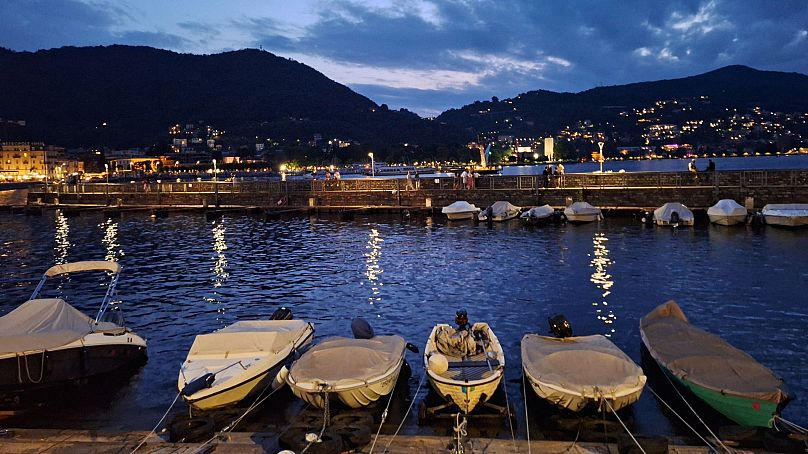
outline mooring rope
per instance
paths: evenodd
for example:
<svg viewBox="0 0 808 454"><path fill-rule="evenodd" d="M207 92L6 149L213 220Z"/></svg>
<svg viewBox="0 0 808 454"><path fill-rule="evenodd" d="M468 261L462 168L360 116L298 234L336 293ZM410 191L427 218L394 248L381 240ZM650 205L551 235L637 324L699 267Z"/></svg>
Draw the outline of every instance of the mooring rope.
<svg viewBox="0 0 808 454"><path fill-rule="evenodd" d="M808 434L808 429L802 427L797 424L787 420L778 415L774 415L773 419L775 424L778 421L782 422L788 428L801 434Z"/></svg>
<svg viewBox="0 0 808 454"><path fill-rule="evenodd" d="M528 445L528 454L531 454L531 448L530 433L529 424L528 405L527 401L528 397L526 390L525 379L526 372L522 369L522 386L524 398L525 419L526 431L526 437Z"/></svg>
<svg viewBox="0 0 808 454"><path fill-rule="evenodd" d="M329 397L324 387L322 392L324 401L324 406L323 425L319 434L315 439L310 440L306 446L301 450L300 454L304 454L311 446L313 444L320 441L329 421Z"/></svg>
<svg viewBox="0 0 808 454"><path fill-rule="evenodd" d="M730 453L732 452L714 432L710 428L697 413L678 389L664 370L663 374L672 387L686 405L697 418L710 434L726 452Z"/></svg>
<svg viewBox="0 0 808 454"><path fill-rule="evenodd" d="M181 394L182 393L178 392L175 397L171 404L155 426L139 444L132 450L130 454L134 454L152 435L156 433L157 428L161 425L163 421L166 417L177 401Z"/></svg>
<svg viewBox="0 0 808 454"><path fill-rule="evenodd" d="M505 394L507 411L508 417L509 426L512 439L512 444L515 452L517 450L513 425L513 417L511 413L507 389L507 384L506 386L507 381L504 376L504 370L503 375L502 381L503 385L503 390Z"/></svg>
<svg viewBox="0 0 808 454"><path fill-rule="evenodd" d="M395 386L398 380L400 373L401 369L400 367L395 376L393 383L393 389L391 390L387 404L382 414L380 423L374 438L370 449L369 454L372 454L382 427L386 420L388 413L389 408L395 393Z"/></svg>
<svg viewBox="0 0 808 454"><path fill-rule="evenodd" d="M419 381L418 386L409 406L401 422L397 428L395 432L386 445L384 449L384 453L387 453L389 448L392 443L394 439L398 434L406 420L418 396L424 380L427 373L425 369Z"/></svg>
<svg viewBox="0 0 808 454"><path fill-rule="evenodd" d="M641 445L622 420L606 398L605 397L602 392L600 394L601 398L601 402L606 404L609 409L614 415L623 428L628 434L643 454L647 454L643 447Z"/></svg>
<svg viewBox="0 0 808 454"><path fill-rule="evenodd" d="M680 421L684 424L704 443L714 452L718 452L714 445L705 438L693 427L680 415L664 400L654 391L652 387L646 385L646 388L676 416L678 417Z"/></svg>

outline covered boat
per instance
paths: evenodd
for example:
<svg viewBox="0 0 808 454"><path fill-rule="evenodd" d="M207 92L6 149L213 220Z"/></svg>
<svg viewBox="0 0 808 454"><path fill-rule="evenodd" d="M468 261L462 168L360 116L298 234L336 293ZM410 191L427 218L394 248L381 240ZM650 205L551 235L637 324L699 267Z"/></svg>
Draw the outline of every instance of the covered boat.
<svg viewBox="0 0 808 454"><path fill-rule="evenodd" d="M647 379L640 367L606 337L599 335L557 338L528 333L522 338L521 345L522 367L528 381L538 396L561 408L577 412L590 405L597 405L604 399L608 401L613 409L617 410L633 403L639 399Z"/></svg>
<svg viewBox="0 0 808 454"><path fill-rule="evenodd" d="M747 217L747 209L743 206L739 204L734 200L730 199L722 199L706 211L711 223L723 225L734 225L744 223Z"/></svg>
<svg viewBox="0 0 808 454"><path fill-rule="evenodd" d="M518 216L522 208L513 205L506 201L498 201L479 214L478 219L481 221L491 220L497 222L509 220Z"/></svg>
<svg viewBox="0 0 808 454"><path fill-rule="evenodd" d="M472 219L475 214L479 213L481 209L465 201L457 201L442 208L442 213L446 215L449 220L461 220Z"/></svg>
<svg viewBox="0 0 808 454"><path fill-rule="evenodd" d="M310 349L292 364L285 378L293 393L308 403L318 408L324 408L326 398L334 397L350 408L359 408L367 405L392 392L403 364L406 344L403 338L396 335L374 336L368 325L369 335L360 335L354 328L355 339L340 337L327 338Z"/></svg>
<svg viewBox="0 0 808 454"><path fill-rule="evenodd" d="M213 333L197 336L179 372L178 387L185 401L197 410L209 410L236 404L253 394L262 391L273 382L285 362L313 339L314 328L311 324L300 320L255 320L237 322Z"/></svg>
<svg viewBox="0 0 808 454"><path fill-rule="evenodd" d="M586 202L575 202L564 209L564 214L569 222L576 223L582 223L591 222L602 219L601 209L593 206Z"/></svg>
<svg viewBox="0 0 808 454"><path fill-rule="evenodd" d="M788 227L795 227L808 226L808 204L768 204L761 210L767 225L772 225Z"/></svg>
<svg viewBox="0 0 808 454"><path fill-rule="evenodd" d="M692 212L685 206L678 202L669 202L653 211L654 224L661 226L690 226L694 225L694 217Z"/></svg>
<svg viewBox="0 0 808 454"><path fill-rule="evenodd" d="M47 270L29 300L0 318L0 402L14 402L20 406L35 401L40 390L64 385L85 383L90 379L121 371L134 370L147 361L146 342L126 327L118 303L111 306L122 265L109 261L83 261L53 266ZM88 316L60 298L38 298L48 280L70 273L108 272L110 280L95 319Z"/></svg>
<svg viewBox="0 0 808 454"><path fill-rule="evenodd" d="M640 320L640 331L643 344L664 373L725 416L740 425L754 427L771 427L774 416L779 414L790 398L787 388L783 380L746 353L734 347L722 339L690 324L679 306L673 300L659 306Z"/></svg>
<svg viewBox="0 0 808 454"><path fill-rule="evenodd" d="M520 218L525 225L542 225L550 222L553 218L555 211L550 205L544 205L543 206L535 207L521 214Z"/></svg>
<svg viewBox="0 0 808 454"><path fill-rule="evenodd" d="M424 353L424 365L431 386L444 400L455 405L464 413L470 413L479 403L487 401L497 389L504 375L505 365L505 356L498 339L487 323L479 322L466 329L456 329L447 324L439 324L434 327L427 341Z"/></svg>

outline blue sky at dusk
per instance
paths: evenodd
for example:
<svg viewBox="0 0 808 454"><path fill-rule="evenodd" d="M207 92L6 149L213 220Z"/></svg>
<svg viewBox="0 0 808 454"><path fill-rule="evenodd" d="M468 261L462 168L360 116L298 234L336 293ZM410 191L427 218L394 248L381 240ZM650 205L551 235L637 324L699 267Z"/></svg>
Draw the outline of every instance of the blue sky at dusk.
<svg viewBox="0 0 808 454"><path fill-rule="evenodd" d="M1 0L0 5L0 47L31 51L71 45L78 46L119 44L144 45L180 52L205 54L262 46L264 50L300 61L377 102L396 108L404 107L423 115L434 115L446 109L497 96L503 98L536 89L576 92L599 86L693 75L731 64L744 64L760 69L808 73L808 0L756 1L752 0L610 1L543 1L539 0L453 1L406 0L402 1L238 0L219 1L153 0Z"/></svg>

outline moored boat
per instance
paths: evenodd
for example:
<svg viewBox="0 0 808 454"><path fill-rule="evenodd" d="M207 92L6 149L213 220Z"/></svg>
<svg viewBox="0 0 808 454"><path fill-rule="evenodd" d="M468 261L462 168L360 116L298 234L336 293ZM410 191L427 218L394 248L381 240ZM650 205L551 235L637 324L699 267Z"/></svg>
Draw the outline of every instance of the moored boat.
<svg viewBox="0 0 808 454"><path fill-rule="evenodd" d="M586 202L575 202L564 209L564 214L569 222L574 223L584 223L591 222L602 219L601 209Z"/></svg>
<svg viewBox="0 0 808 454"><path fill-rule="evenodd" d="M766 225L771 225L787 227L799 227L808 226L808 204L769 204L763 207L762 213L765 219Z"/></svg>
<svg viewBox="0 0 808 454"><path fill-rule="evenodd" d="M640 333L644 346L665 374L729 419L743 426L756 427L771 427L775 416L779 414L791 398L783 380L748 354L734 347L722 339L690 324L679 306L672 300L656 308L640 320Z"/></svg>
<svg viewBox="0 0 808 454"><path fill-rule="evenodd" d="M520 219L525 225L534 226L543 225L549 223L553 218L555 214L555 210L549 205L544 205L542 206L536 207L524 212L520 215Z"/></svg>
<svg viewBox="0 0 808 454"><path fill-rule="evenodd" d="M497 201L485 210L480 213L478 217L478 221L487 221L489 220L497 222L505 221L516 218L520 213L522 207L515 206L506 201Z"/></svg>
<svg viewBox="0 0 808 454"><path fill-rule="evenodd" d="M375 336L369 326L361 331L356 330L356 319L353 324L355 338L335 337L328 338L320 342L305 353L291 365L285 378L293 393L306 402L318 408L324 408L327 399L334 397L350 408L359 408L370 404L392 392L404 362L406 343L402 337L395 335L385 335Z"/></svg>
<svg viewBox="0 0 808 454"><path fill-rule="evenodd" d="M52 266L46 271L29 300L0 318L0 402L11 402L22 407L36 399L41 391L66 385L82 384L92 379L123 371L133 371L147 362L146 341L125 326L119 303L113 303L121 267L120 263L109 261L82 261ZM110 279L95 318L91 318L61 298L39 298L49 280L74 273L107 272Z"/></svg>
<svg viewBox="0 0 808 454"><path fill-rule="evenodd" d="M285 363L313 339L314 329L312 325L301 320L291 320L291 312L282 308L268 320L239 321L213 333L197 336L179 372L178 387L184 400L197 410L209 410L233 405L254 394L263 390L274 381L278 373Z"/></svg>
<svg viewBox="0 0 808 454"><path fill-rule="evenodd" d="M690 226L694 225L694 216L691 210L679 202L669 202L654 210L653 215L654 223L659 226L671 226L675 227L682 226Z"/></svg>
<svg viewBox="0 0 808 454"><path fill-rule="evenodd" d="M437 394L449 403L453 403L460 411L466 414L471 412L482 402L486 402L496 391L504 375L505 365L505 356L498 339L487 323L479 322L468 327L467 315L465 321L456 329L447 324L438 324L431 331L424 350L424 365L430 384ZM463 310L458 313L458 320L466 315Z"/></svg>
<svg viewBox="0 0 808 454"><path fill-rule="evenodd" d="M457 201L442 208L441 212L446 215L449 220L461 220L472 219L475 214L479 213L481 209L465 201Z"/></svg>
<svg viewBox="0 0 808 454"><path fill-rule="evenodd" d="M605 399L614 411L638 401L647 380L640 367L606 337L601 335L579 336L573 337L570 329L569 336L559 337L551 337L534 334L528 334L523 337L521 343L521 354L523 371L528 382L539 397L563 409L578 412L589 406L596 407Z"/></svg>
<svg viewBox="0 0 808 454"><path fill-rule="evenodd" d="M722 225L733 225L740 224L745 222L748 214L746 208L739 204L735 200L729 199L722 199L708 209L707 214L711 223Z"/></svg>

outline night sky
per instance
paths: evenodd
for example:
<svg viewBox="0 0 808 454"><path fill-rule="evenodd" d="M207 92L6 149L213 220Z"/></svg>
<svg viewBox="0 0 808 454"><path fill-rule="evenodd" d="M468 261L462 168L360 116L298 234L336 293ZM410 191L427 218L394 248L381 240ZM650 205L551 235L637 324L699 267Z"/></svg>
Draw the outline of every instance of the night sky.
<svg viewBox="0 0 808 454"><path fill-rule="evenodd" d="M437 1L415 0L392 1L244 0L210 1L170 0L0 0L0 46L16 50L34 50L58 47L119 44L144 45L181 52L206 54L262 46L264 50L300 61L377 102L396 108L404 107L427 117L478 100L509 97L529 90L580 91L598 86L689 76L732 64L744 64L760 69L808 73L808 0L579 1L509 0L475 1Z"/></svg>

